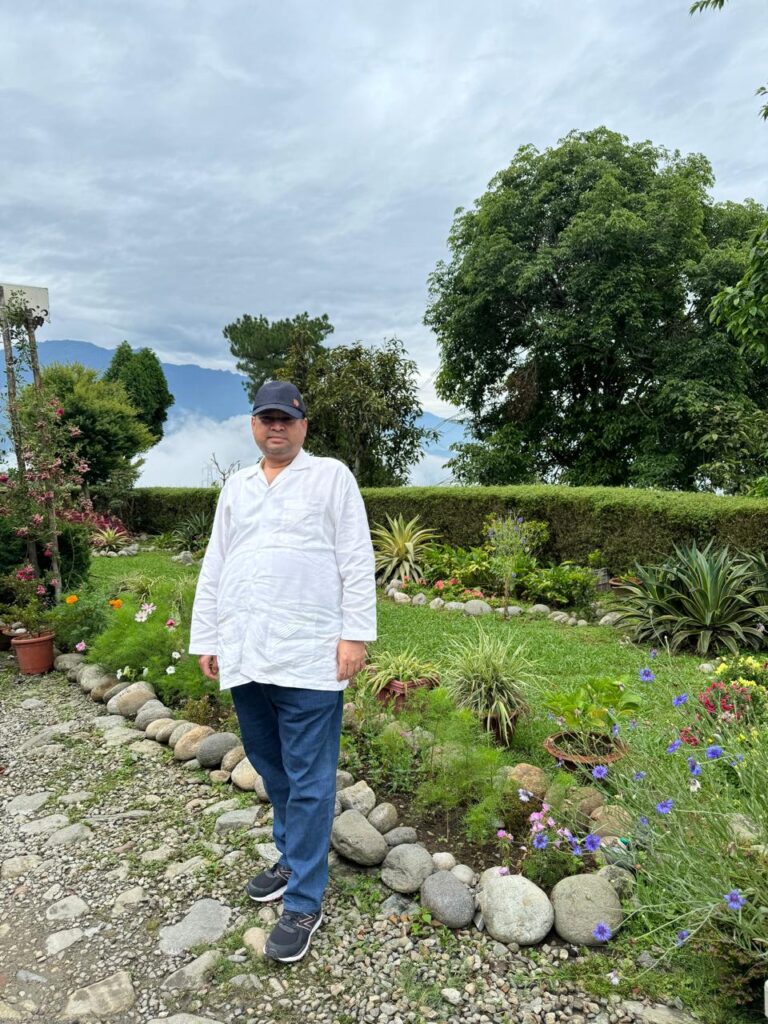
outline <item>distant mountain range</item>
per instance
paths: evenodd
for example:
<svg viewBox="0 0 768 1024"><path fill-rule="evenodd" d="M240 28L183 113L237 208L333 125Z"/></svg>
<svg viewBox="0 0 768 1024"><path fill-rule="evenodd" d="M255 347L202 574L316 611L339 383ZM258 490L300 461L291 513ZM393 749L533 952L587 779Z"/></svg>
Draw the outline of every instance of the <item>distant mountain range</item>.
<svg viewBox="0 0 768 1024"><path fill-rule="evenodd" d="M249 404L244 386L245 376L234 372L211 369L192 364L175 364L163 362L162 367L176 403L170 409L166 432L172 432L176 422L192 414L220 422L249 412ZM62 339L40 342L39 353L41 365L77 362L100 372L106 370L115 351L91 343L77 340ZM426 411L419 419L420 425L437 429L440 434L438 442L424 447L424 453L435 466L451 457L449 446L464 439L464 429L460 424L442 419Z"/></svg>

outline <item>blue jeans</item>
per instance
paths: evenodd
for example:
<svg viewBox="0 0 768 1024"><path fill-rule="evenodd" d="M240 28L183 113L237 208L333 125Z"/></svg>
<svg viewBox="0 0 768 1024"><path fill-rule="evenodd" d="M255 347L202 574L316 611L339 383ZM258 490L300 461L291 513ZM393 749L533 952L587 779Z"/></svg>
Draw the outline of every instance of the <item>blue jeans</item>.
<svg viewBox="0 0 768 1024"><path fill-rule="evenodd" d="M319 911L328 879L328 852L335 805L337 766L342 722L343 692L293 688L252 682L230 689L240 725L244 748L251 764L262 777L273 807L274 817L273 829L275 844L281 854L279 864L290 868L292 872L284 897L284 909L304 913Z"/></svg>

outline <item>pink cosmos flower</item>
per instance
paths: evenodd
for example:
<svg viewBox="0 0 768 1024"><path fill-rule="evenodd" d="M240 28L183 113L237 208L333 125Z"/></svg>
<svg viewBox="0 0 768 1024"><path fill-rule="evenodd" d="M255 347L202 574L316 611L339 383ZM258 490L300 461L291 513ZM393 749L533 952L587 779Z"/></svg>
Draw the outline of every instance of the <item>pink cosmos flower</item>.
<svg viewBox="0 0 768 1024"><path fill-rule="evenodd" d="M75 646L76 651L83 652L87 649L87 644L83 641L79 641Z"/></svg>

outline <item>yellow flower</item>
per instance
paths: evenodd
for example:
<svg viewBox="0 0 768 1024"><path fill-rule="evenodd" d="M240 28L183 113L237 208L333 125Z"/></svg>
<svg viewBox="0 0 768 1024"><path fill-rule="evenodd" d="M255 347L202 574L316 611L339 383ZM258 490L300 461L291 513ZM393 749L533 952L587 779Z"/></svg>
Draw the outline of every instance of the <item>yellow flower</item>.
<svg viewBox="0 0 768 1024"><path fill-rule="evenodd" d="M65 604L72 605L78 602L78 598L77 595L71 594L65 598Z"/></svg>
<svg viewBox="0 0 768 1024"><path fill-rule="evenodd" d="M723 675L727 672L729 667L727 662L723 662L715 668L715 675Z"/></svg>
<svg viewBox="0 0 768 1024"><path fill-rule="evenodd" d="M739 741L746 741L747 736L743 733L739 733L738 736Z"/></svg>

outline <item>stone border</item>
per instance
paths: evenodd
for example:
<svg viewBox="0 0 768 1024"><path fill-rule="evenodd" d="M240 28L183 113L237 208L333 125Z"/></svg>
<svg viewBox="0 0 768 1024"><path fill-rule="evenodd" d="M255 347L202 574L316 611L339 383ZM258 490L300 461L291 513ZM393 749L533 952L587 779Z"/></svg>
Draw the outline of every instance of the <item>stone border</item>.
<svg viewBox="0 0 768 1024"><path fill-rule="evenodd" d="M500 942L518 946L542 943L553 928L560 939L574 945L600 945L593 933L598 923L606 923L614 934L624 918L620 897L634 885L633 873L609 861L595 873L567 876L555 886L550 897L523 875L511 875L499 866L487 869L478 877L470 865L458 864L453 854L444 850L431 854L418 840L416 829L398 824L398 810L390 803L379 803L369 784L340 769L337 773L337 794L328 865L332 874L340 875L349 870L376 870L392 894L380 908L384 914L418 913L415 897L437 922L455 930L473 925ZM269 803L262 779L249 763L238 736L174 718L173 712L159 701L151 684L122 682L98 665L87 665L82 654L58 655L54 665L97 703L106 703L105 740L109 744L148 753L164 742L173 750L174 759L188 769L209 769L211 780L255 793L260 802ZM579 807L594 833L612 837L610 811L620 809L603 806L601 793L584 789ZM504 770L502 782L515 784L544 800L547 775L535 766L521 764ZM224 812L217 821L216 831L252 827L256 812L247 809ZM264 844L264 859L273 862L279 855L273 844ZM614 853L624 850L615 838ZM126 727L125 720L133 720L133 728Z"/></svg>

